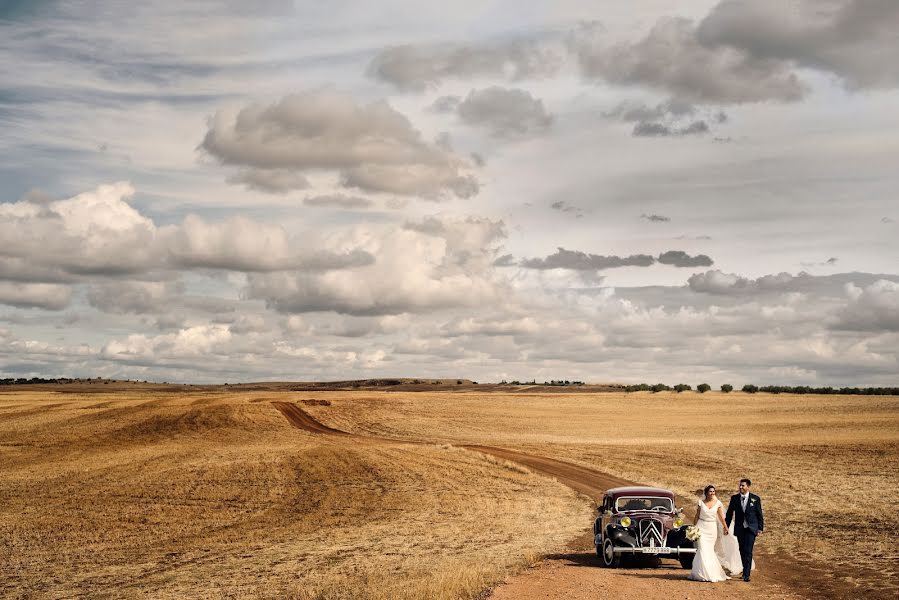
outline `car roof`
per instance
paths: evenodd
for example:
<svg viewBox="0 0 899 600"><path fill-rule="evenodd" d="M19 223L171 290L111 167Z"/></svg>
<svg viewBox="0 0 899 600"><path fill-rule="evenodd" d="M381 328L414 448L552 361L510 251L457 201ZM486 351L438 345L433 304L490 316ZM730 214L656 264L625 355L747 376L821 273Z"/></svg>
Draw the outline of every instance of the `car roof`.
<svg viewBox="0 0 899 600"><path fill-rule="evenodd" d="M605 496L610 496L614 498L622 496L659 496L674 499L674 493L667 489L655 487L643 486L628 486L609 489L605 492Z"/></svg>

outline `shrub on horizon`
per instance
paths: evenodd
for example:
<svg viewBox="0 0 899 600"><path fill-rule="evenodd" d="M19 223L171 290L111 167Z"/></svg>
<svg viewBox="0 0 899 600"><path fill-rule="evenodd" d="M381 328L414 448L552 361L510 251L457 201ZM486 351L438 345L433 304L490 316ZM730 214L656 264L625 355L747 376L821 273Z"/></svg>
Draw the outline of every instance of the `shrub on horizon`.
<svg viewBox="0 0 899 600"><path fill-rule="evenodd" d="M707 383L703 383L698 385L696 389L700 393L704 393L711 390L711 386Z"/></svg>
<svg viewBox="0 0 899 600"><path fill-rule="evenodd" d="M725 393L729 393L733 390L733 386L729 384L723 384L721 387L721 391Z"/></svg>

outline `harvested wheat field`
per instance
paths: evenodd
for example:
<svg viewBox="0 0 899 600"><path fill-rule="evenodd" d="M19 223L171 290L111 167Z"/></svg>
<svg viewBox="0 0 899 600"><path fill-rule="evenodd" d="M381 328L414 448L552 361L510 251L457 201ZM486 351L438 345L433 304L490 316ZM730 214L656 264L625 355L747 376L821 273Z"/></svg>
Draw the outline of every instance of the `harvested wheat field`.
<svg viewBox="0 0 899 600"><path fill-rule="evenodd" d="M582 529L589 502L564 486L513 464L446 445L387 445L350 442L298 432L262 394L222 393L144 393L86 394L15 392L0 395L0 596L11 598L185 598L280 597L441 598L471 597L542 552L558 548Z"/></svg>
<svg viewBox="0 0 899 600"><path fill-rule="evenodd" d="M671 567L611 572L597 568L583 531L591 525L597 483L622 479L668 486L686 497L711 480L726 494L747 474L765 502L767 531L756 546L761 567L800 574L780 583L765 579L752 592L757 597L896 597L896 551L890 540L898 521L888 499L899 464L899 398L754 396L757 420L744 418L745 394L555 394L494 392L262 391L171 387L157 390L64 393L54 389L0 392L0 593L3 597L304 598L475 598L546 554L552 558L495 589L497 598L522 597L522 588L538 597L619 596L621 587L645 590L642 597L738 597L743 588L710 588L684 582L685 572ZM496 448L563 460L570 465L555 480L544 475L545 463L522 466L517 455ZM289 405L325 426L309 432L284 417ZM592 477L594 485L571 490ZM493 447L472 452L463 445ZM733 423L744 421L742 438Z"/></svg>
<svg viewBox="0 0 899 600"><path fill-rule="evenodd" d="M308 411L333 428L394 438L429 439L455 444L485 444L563 459L633 481L671 488L685 498L696 498L703 485L714 483L725 502L742 476L751 478L765 506L766 531L755 547L761 562L789 560L779 568L798 575L792 585L812 597L826 596L895 598L899 593L899 550L894 541L899 522L894 500L896 475L899 471L899 397L812 396L724 393L545 394L534 388L516 393L413 394L331 393L329 407L309 406Z"/></svg>

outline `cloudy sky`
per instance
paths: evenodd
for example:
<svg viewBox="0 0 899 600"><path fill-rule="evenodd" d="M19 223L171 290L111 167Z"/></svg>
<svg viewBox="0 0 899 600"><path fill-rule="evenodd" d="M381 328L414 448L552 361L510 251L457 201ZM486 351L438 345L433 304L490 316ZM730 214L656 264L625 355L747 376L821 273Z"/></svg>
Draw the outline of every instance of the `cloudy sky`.
<svg viewBox="0 0 899 600"><path fill-rule="evenodd" d="M895 0L666 0L424 3L395 0L130 2L14 1L0 2L0 367L3 376L96 376L194 382L410 376L648 382L896 385L899 362L899 5Z"/></svg>

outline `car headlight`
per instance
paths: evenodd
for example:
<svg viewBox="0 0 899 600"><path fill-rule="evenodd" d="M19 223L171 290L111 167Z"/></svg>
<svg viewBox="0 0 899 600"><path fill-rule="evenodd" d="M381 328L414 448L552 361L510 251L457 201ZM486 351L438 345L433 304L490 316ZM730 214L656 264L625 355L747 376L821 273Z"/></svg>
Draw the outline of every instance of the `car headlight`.
<svg viewBox="0 0 899 600"><path fill-rule="evenodd" d="M684 520L679 516L677 517L676 517L673 524L675 528L679 528L684 525Z"/></svg>
<svg viewBox="0 0 899 600"><path fill-rule="evenodd" d="M626 516L620 520L620 524L624 527L626 528L630 526L632 522L630 518Z"/></svg>

